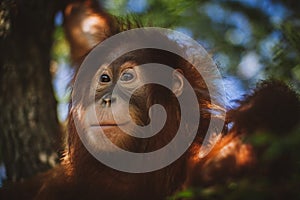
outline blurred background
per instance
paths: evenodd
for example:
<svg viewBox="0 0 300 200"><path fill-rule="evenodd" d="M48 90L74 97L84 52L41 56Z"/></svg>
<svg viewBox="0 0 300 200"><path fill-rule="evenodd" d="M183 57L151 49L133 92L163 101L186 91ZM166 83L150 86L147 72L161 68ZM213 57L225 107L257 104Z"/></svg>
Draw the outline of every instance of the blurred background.
<svg viewBox="0 0 300 200"><path fill-rule="evenodd" d="M300 85L300 11L300 2L295 0L235 0L231 1L225 0L119 0L105 0L101 2L107 11L116 16L123 17L129 15L140 20L146 26L154 26L165 27L182 32L188 35L199 42L212 56L224 77L225 84L228 91L228 100L240 98L245 92L254 87L257 81L271 77L283 80L291 84L298 89ZM68 82L66 74L70 74L68 67L68 47L63 38L63 32L61 26L63 20L62 13L57 13L55 20L57 27L55 34L55 43L53 53L53 59L58 65L54 81L54 85L61 104L58 107L61 121L66 118L67 108L67 102L65 96L66 92L62 90Z"/></svg>
<svg viewBox="0 0 300 200"><path fill-rule="evenodd" d="M58 162L58 157L61 153L56 141L64 131L64 127L67 116L70 91L69 84L74 72L69 60L69 48L63 32L63 9L69 2L49 1L51 2L29 0L25 2L19 2L12 0L2 0L0 4L0 71L1 91L0 106L1 110L0 119L0 159L2 163L0 169L0 186L3 180L17 181L52 167ZM212 56L222 73L227 94L227 104L229 108L234 107L234 100L241 98L262 79L274 78L282 80L299 92L300 84L300 1L296 0L102 0L102 5L109 13L122 18L128 16L138 19L146 26L156 26L170 28L186 34L199 42ZM286 153L292 154L295 173L286 178L294 177L290 182L286 182L291 188L296 188L300 175L300 161L295 151L285 150L289 147L298 151L300 143L299 131L295 131L279 143L277 138L269 135L255 138L257 144L269 144L271 148L266 160L275 159ZM243 187L251 190L243 193L257 199L262 199L269 196L254 195L258 188L268 187L271 182L268 178L258 181L258 185L239 180ZM237 182L231 182L223 189L206 191L207 199L213 199L211 193L215 194L221 191L234 191L238 186ZM234 193L239 199L246 196L237 196L241 193ZM300 199L300 195L295 191L295 196ZM44 108L31 110L32 107ZM185 195L192 195L189 190Z"/></svg>

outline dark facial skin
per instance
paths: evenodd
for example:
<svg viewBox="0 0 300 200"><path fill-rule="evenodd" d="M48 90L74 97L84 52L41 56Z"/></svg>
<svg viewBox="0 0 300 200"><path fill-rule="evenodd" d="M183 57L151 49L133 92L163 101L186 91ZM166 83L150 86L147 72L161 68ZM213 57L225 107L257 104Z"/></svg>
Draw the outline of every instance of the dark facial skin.
<svg viewBox="0 0 300 200"><path fill-rule="evenodd" d="M151 76L156 76L155 72L149 70L149 66L143 66L139 60L126 54L124 57L118 59L110 65L104 65L100 66L92 80L87 94L95 99L90 104L85 104L78 117L82 124L83 130L97 151L110 151L110 148L99 133L103 132L108 139L117 146L126 150L137 152L144 152L149 139L133 137L137 134L143 134L139 127L144 127L150 123L149 112L149 108L154 104L160 104L164 107L171 103L176 97L176 95L180 95L183 87L182 75L178 70L174 70L174 73L166 77L172 85L172 91L155 85L146 84L147 80L151 79ZM176 114L171 113L167 116L172 116L176 117ZM170 118L170 123L176 124ZM153 138L157 141L158 135ZM172 108L172 112L177 109ZM170 139L174 136L169 135Z"/></svg>
<svg viewBox="0 0 300 200"><path fill-rule="evenodd" d="M131 125L132 121L136 124L142 125L145 124L148 113L143 114L143 117L139 117L134 114L137 113L137 109L145 110L147 97L144 90L138 90L132 97L133 101L130 102L129 107L129 112L130 116L127 115L128 106L126 101L129 101L130 96L130 92L143 86L144 78L142 75L140 67L133 62L126 62L120 66L100 66L100 67L93 79L90 91L91 95L95 94L95 101L87 106L83 117L84 121L84 126L88 134L97 135L102 130L107 138L116 145L120 146L121 148L128 149L127 146L131 136L127 135L124 130L131 132L135 131ZM106 145L96 142L99 150L107 150ZM145 98L138 98L135 96L143 97ZM126 143L126 145L121 145ZM114 88L115 92L113 93Z"/></svg>

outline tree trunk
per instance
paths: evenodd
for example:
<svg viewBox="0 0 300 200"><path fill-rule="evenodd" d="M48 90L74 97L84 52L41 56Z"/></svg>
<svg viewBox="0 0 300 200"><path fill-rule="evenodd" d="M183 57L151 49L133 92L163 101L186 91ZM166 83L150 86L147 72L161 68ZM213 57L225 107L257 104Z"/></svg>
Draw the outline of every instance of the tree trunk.
<svg viewBox="0 0 300 200"><path fill-rule="evenodd" d="M5 165L8 180L14 181L29 177L37 173L48 169L55 163L60 135L60 130L56 112L56 102L51 83L52 79L50 71L50 58L53 32L54 28L54 17L58 7L56 1L38 0L14 1L16 0L4 0L0 5L0 27L0 55L0 138L1 158Z"/></svg>

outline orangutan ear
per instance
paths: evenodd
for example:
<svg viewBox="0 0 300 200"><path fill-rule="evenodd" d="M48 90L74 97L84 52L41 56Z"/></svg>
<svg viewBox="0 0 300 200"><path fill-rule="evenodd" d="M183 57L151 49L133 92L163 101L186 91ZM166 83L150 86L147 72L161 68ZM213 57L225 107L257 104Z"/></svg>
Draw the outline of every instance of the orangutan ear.
<svg viewBox="0 0 300 200"><path fill-rule="evenodd" d="M67 39L70 44L71 57L72 61L76 63L82 59L93 47L104 40L111 35L112 30L113 32L115 21L114 23L115 18L104 12L99 4L97 0L87 0L89 1L70 3L66 8L64 14L64 27Z"/></svg>
<svg viewBox="0 0 300 200"><path fill-rule="evenodd" d="M173 92L177 97L181 95L183 91L184 84L183 73L180 69L176 69L175 71L174 69L173 75L172 90Z"/></svg>

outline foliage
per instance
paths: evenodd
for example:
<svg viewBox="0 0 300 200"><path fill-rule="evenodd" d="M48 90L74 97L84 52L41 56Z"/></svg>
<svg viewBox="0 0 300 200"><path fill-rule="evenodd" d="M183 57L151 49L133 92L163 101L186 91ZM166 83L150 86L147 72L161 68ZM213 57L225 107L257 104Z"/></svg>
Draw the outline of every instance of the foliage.
<svg viewBox="0 0 300 200"><path fill-rule="evenodd" d="M281 28L283 35L281 41L274 48L273 62L267 70L273 77L280 78L286 81L293 80L293 84L300 88L300 46L299 48L300 40L300 26L295 26L292 22L288 22L283 24ZM285 70L289 68L291 70Z"/></svg>
<svg viewBox="0 0 300 200"><path fill-rule="evenodd" d="M70 54L69 46L66 40L64 35L64 31L62 27L63 26L59 26L55 29L54 36L55 40L52 49L52 59L56 60L57 61L64 60L62 61L66 61L68 60L69 52Z"/></svg>
<svg viewBox="0 0 300 200"><path fill-rule="evenodd" d="M278 77L299 86L299 72L300 74L299 59L299 28L295 25L299 24L299 14L300 4L294 1L270 0L259 1L245 0L231 1L233 0L216 0L212 1L202 0L192 0L188 1L182 0L143 0L139 1L125 0L114 0L110 1L105 1L104 5L113 15L122 16L128 14L135 14L145 25L169 27L186 33L201 43L205 48L214 53L214 57L222 68L223 73L236 76L243 81L245 87L253 86L257 80L271 76ZM253 62L259 62L258 68L255 71L255 66L250 64L243 66L246 62L242 62L251 52L255 57Z"/></svg>

